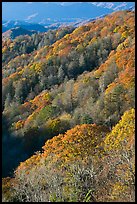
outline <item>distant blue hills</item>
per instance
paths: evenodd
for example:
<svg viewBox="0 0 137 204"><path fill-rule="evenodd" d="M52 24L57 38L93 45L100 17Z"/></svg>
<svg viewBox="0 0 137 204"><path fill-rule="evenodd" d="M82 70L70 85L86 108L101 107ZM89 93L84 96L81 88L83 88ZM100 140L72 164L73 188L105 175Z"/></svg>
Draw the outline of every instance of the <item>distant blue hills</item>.
<svg viewBox="0 0 137 204"><path fill-rule="evenodd" d="M41 32L45 32L50 29L55 29L63 25L67 25L78 26L92 20L97 18L111 13L118 10L133 9L135 8L135 2L3 2L2 5L2 32L5 32L13 28L20 27L25 30Z"/></svg>
<svg viewBox="0 0 137 204"><path fill-rule="evenodd" d="M75 21L81 19L94 18L101 15L108 14L114 11L119 10L128 9L135 6L135 2L3 2L2 5L2 19L5 20L19 20L34 23L46 24L51 21L55 23L56 22L60 20L66 20L70 19L70 21Z"/></svg>

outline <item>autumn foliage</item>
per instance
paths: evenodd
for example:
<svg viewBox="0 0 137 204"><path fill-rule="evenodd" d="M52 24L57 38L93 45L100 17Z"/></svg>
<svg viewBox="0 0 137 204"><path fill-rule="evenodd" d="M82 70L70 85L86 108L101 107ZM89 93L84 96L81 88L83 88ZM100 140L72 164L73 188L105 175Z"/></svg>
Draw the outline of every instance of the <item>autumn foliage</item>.
<svg viewBox="0 0 137 204"><path fill-rule="evenodd" d="M134 200L134 191L133 184L134 186L135 160L134 162L135 156L134 148L135 142L135 131L135 115L134 109L125 112L120 121L112 130L110 133L107 128L102 126L90 125L85 125L77 126L73 129L69 130L64 134L60 134L52 139L47 141L43 147L44 153L38 153L30 158L24 162L20 164L15 173L15 181L22 177L30 179L33 171L37 175L40 170L48 169L48 174L53 171L53 175L56 177L57 173L59 177L63 176L66 181L73 178L72 170L74 163L79 163L79 168L81 164L84 171L91 163L93 165L95 177L95 186L92 184L94 187L92 196L98 201L104 200L108 201L121 201ZM66 197L73 187L72 185L68 188L65 182L60 190L67 188ZM104 184L106 185L106 188L103 188Z"/></svg>
<svg viewBox="0 0 137 204"><path fill-rule="evenodd" d="M70 27L63 27L56 30L51 30L45 33L40 33L29 36L19 36L14 39L3 39L2 44L2 100L3 134L2 143L3 147L4 175L8 176L13 175L12 180L8 177L3 179L3 193L4 201L27 202L74 202L110 202L121 201L130 202L134 201L135 151L134 153L135 137L135 36L135 11L119 11L98 19L76 28ZM9 168L5 168L6 164Z"/></svg>

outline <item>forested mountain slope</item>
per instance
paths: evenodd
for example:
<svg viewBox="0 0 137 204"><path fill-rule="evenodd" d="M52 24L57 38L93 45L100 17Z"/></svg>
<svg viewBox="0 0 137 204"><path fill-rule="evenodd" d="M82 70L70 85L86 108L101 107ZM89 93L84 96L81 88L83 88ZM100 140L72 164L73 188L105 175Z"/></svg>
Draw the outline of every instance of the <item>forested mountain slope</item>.
<svg viewBox="0 0 137 204"><path fill-rule="evenodd" d="M37 34L21 36L11 39L3 40L2 51L3 53L2 66L3 80L3 99L2 103L3 111L3 176L12 175L13 169L19 165L19 162L25 161L18 169L24 165L26 170L26 163L30 160L29 170L33 175L33 159L38 158L35 162L38 169L35 174L39 171L43 171L44 166L37 166L49 153L57 162L57 166L65 159L66 163L71 157L84 158L84 163L87 157L95 155L95 165L106 163L106 159L102 160L99 155L104 153L106 147L109 156L112 150L108 150L111 146L110 137L120 137L119 130L129 122L119 122L122 115L125 119L129 120L131 114L134 118L135 96L135 28L135 16L133 11L118 11L107 16L77 28L69 27ZM111 179L104 184L96 183L93 188L100 188L95 194L90 194L90 198L94 199L107 201L114 200L134 200L125 195L132 189L124 183L118 183L122 181L118 178L112 183ZM58 192L52 192L49 187L46 199L58 201L57 197L60 190L59 200L68 201L74 198L77 200L82 201L89 198L88 191L93 190L86 186L86 191L83 190L77 191L76 187L71 182L70 187L64 184ZM53 154L54 150L50 145L46 146L45 153L41 153L33 157L34 152L40 150L46 140L48 145L53 142L55 146L55 155ZM134 126L130 127L130 121L129 126L132 138L129 146L133 151L133 136ZM104 198L100 185L107 185L104 191ZM118 159L122 150L114 151L113 155L118 154ZM67 176L60 179L67 179L63 183L69 181ZM79 168L70 164L73 170ZM66 144L62 143L63 138L66 138ZM120 195L118 193L118 189L123 189ZM51 168L49 162L45 168ZM39 180L43 176L39 173ZM103 177L98 177L98 180L103 179ZM67 153L70 157L64 157ZM8 178L4 182L11 181ZM22 194L19 189L19 196ZM115 134L115 129L119 132ZM76 165L86 165L82 163ZM57 189L54 185L53 190ZM41 192L45 193L44 188ZM26 159L32 156L28 161ZM125 164L122 163L122 169ZM56 173L59 174L59 169ZM108 136L105 135L110 132ZM53 174L53 181L55 179Z"/></svg>
<svg viewBox="0 0 137 204"><path fill-rule="evenodd" d="M112 202L116 201L123 202L134 202L135 190L134 186L135 184L134 176L135 172L135 149L134 145L135 135L135 115L134 108L125 112L118 124L114 127L110 133L106 127L93 124L87 124L79 125L63 134L54 137L46 142L43 148L43 153L38 153L19 165L15 173L15 178L11 179L7 178L3 180L3 197L5 201L41 202L45 201L56 202L62 201L63 202L70 202L79 201L86 202L90 201L103 202ZM10 188L10 194L7 192Z"/></svg>

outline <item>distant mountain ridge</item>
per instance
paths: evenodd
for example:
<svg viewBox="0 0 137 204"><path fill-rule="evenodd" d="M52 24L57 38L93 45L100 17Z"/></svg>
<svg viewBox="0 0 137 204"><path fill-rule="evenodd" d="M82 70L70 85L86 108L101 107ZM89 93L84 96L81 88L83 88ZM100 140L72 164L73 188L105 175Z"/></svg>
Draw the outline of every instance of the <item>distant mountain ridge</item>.
<svg viewBox="0 0 137 204"><path fill-rule="evenodd" d="M3 2L2 5L2 19L5 20L20 20L25 21L31 23L39 23L44 25L48 23L54 22L54 23L67 20L68 21L74 22L81 19L85 20L89 18L94 18L101 15L108 14L114 11L128 9L135 6L135 2ZM14 12L17 11L19 12Z"/></svg>
<svg viewBox="0 0 137 204"><path fill-rule="evenodd" d="M20 35L31 35L37 32L35 31L30 31L25 29L21 27L14 27L16 28L12 28L12 29L7 31L2 34L2 38L4 39L9 38L13 39Z"/></svg>
<svg viewBox="0 0 137 204"><path fill-rule="evenodd" d="M3 33L11 29L18 27L30 31L45 32L51 29L57 29L63 26L72 26L77 27L85 24L94 20L102 17L114 11L127 9L134 10L135 6L135 2L2 2L2 31ZM19 12L14 12L17 11Z"/></svg>
<svg viewBox="0 0 137 204"><path fill-rule="evenodd" d="M47 27L46 29L43 25L38 24L30 23L23 21L16 21L10 20L12 21L8 20L10 21L2 21L2 32L6 32L6 31L11 29L13 28L20 27L27 30L32 31L45 32L47 31Z"/></svg>

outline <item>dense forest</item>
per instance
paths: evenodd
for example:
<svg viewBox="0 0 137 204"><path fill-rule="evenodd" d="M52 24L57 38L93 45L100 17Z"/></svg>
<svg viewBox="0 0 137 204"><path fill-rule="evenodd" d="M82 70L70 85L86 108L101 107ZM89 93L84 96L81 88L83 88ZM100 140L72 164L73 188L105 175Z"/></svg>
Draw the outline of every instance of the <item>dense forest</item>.
<svg viewBox="0 0 137 204"><path fill-rule="evenodd" d="M65 27L41 33L34 33L30 35L21 35L14 38L9 35L2 38L2 126L3 130L2 139L2 150L3 202L102 202L119 201L132 202L135 198L135 160L134 139L135 121L135 12L126 10L115 12L102 18L93 21L77 28L71 27Z"/></svg>

